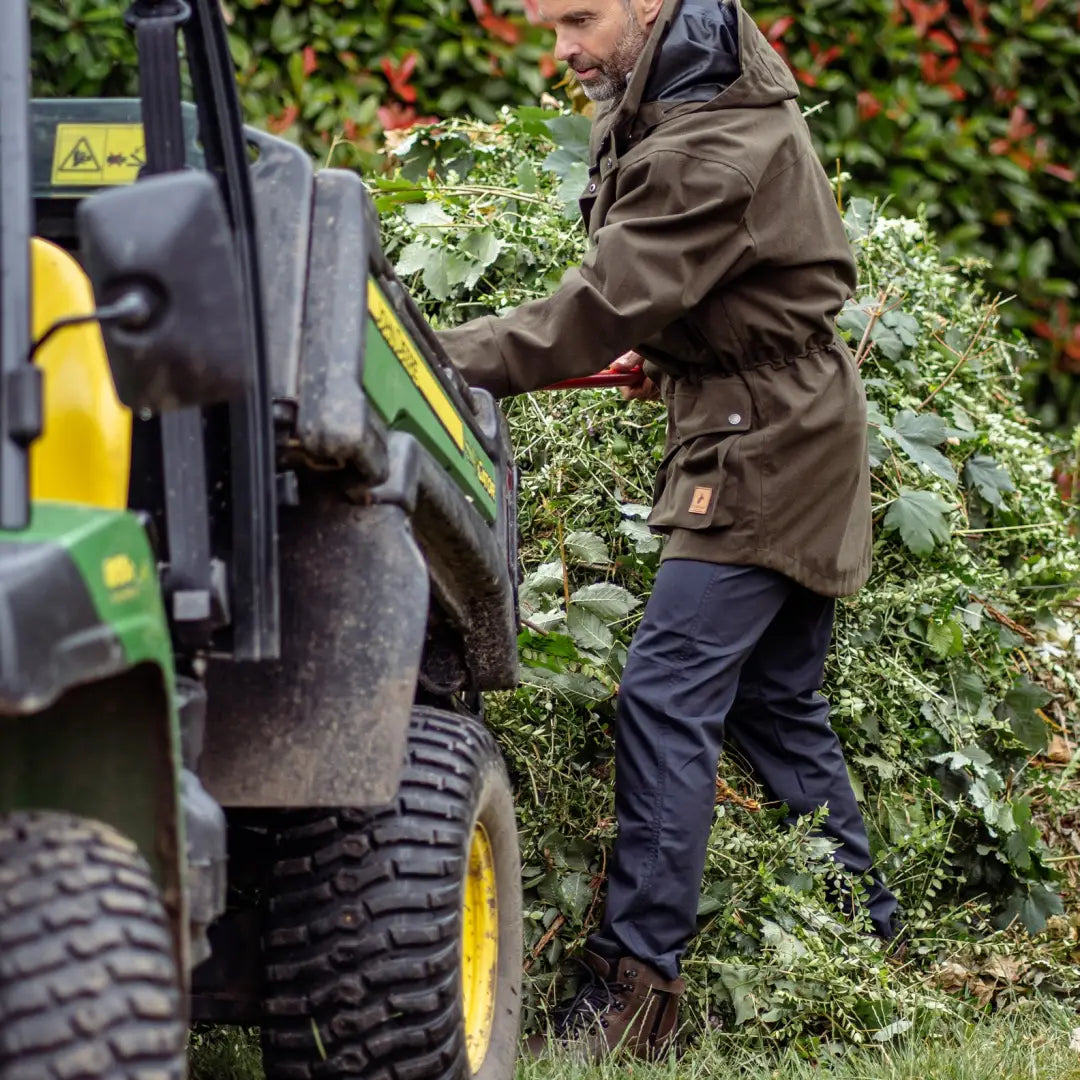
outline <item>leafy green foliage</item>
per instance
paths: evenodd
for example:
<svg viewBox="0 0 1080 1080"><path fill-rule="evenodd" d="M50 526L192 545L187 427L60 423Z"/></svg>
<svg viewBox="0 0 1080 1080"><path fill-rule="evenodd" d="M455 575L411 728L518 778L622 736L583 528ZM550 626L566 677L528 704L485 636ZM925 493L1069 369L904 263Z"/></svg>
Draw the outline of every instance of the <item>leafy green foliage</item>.
<svg viewBox="0 0 1080 1080"><path fill-rule="evenodd" d="M294 139L323 159L336 139L334 163L373 165L381 132L407 126L419 118L465 113L492 122L502 106L535 103L556 74L549 33L528 20L512 0L279 0L222 0L246 120ZM112 96L135 92L137 72L133 42L121 19L128 4L115 0L31 0L36 93L52 96Z"/></svg>
<svg viewBox="0 0 1080 1080"><path fill-rule="evenodd" d="M936 1016L962 1016L985 999L1032 990L1076 995L1080 981L1070 963L1076 931L1041 931L1060 922L1059 878L1039 807L1076 805L1076 783L1048 772L1047 722L1070 729L1065 708L1077 695L1072 598L1080 559L1068 509L1050 479L1049 447L1018 403L1019 367L1027 356L970 268L945 265L924 221L882 216L869 201L852 200L846 214L863 284L841 319L859 359L870 402L876 532L874 577L862 594L841 603L826 684L878 863L902 899L916 942L910 967L894 971L864 935L861 921L840 919L830 899L837 888L862 889L842 876L810 817L786 829L783 808L768 804L733 748L720 765L717 808L699 911L701 931L685 961L690 1001L702 1027L722 1022L750 1043L798 1037L804 1047L837 1038L891 1043ZM597 923L615 821L611 802L614 698L632 634L658 565L660 540L644 524L663 435L662 409L602 391L530 395L507 406L521 465L523 688L488 703L516 782L525 867L527 959L536 1011L556 997L555 968ZM447 257L478 228L501 240L500 255L470 287L463 279L442 300L424 289L423 272L406 261L408 284L433 322L446 325L545 295L585 249L583 232L566 224L558 174L542 167L556 149L555 130L538 110L526 110L493 127L455 123L417 137L423 155L473 161L469 172L436 171L403 189L396 175L373 184L384 208L384 246L398 264L427 228L404 199L422 199L452 220L438 234ZM1000 983L982 975L988 957L1023 956L1022 974ZM535 179L527 194L516 187L522 174ZM410 169L409 145L401 149L402 171Z"/></svg>
<svg viewBox="0 0 1080 1080"><path fill-rule="evenodd" d="M947 542L951 536L947 514L949 507L938 493L931 491L916 491L901 489L900 493L889 505L884 521L886 530L898 530L904 542L915 555L928 555L937 544Z"/></svg>
<svg viewBox="0 0 1080 1080"><path fill-rule="evenodd" d="M1070 376L1080 369L1080 200L1075 195L1080 166L1080 33L1074 0L1051 0L1009 5L976 0L813 0L798 7L767 2L751 5L754 16L797 75L805 104L816 109L813 130L823 161L844 164L860 192L885 199L908 216L925 213L950 255L985 257L993 291L1017 298L1001 310L1006 325L1024 328L1040 343L1033 394L1045 419L1080 418L1080 383ZM381 132L407 126L418 118L468 114L490 123L504 106L535 104L556 75L550 31L529 21L514 0L280 0L223 0L247 119L296 140L318 157L375 169ZM135 86L134 50L121 21L121 0L32 0L36 89L49 95L131 93ZM568 219L586 177L581 136L556 131L558 144L537 168L555 172ZM898 361L919 332L907 312L886 312L870 330L881 354ZM442 292L453 289L455 275L433 268L429 279ZM417 170L441 164L412 155ZM532 180L527 174L517 180L526 193ZM524 11L536 18L536 4L527 0Z"/></svg>
<svg viewBox="0 0 1080 1080"><path fill-rule="evenodd" d="M752 5L754 16L797 75L804 104L821 107L813 119L813 134L823 160L850 173L859 192L889 200L894 210L913 216L924 211L948 253L988 258L987 278L993 292L1019 297L1002 310L1006 325L1024 327L1041 340L1041 366L1051 371L1037 392L1048 418L1056 415L1052 393L1068 403L1073 421L1080 415L1080 384L1066 373L1080 371L1080 306L1077 282L1080 265L1080 200L1076 196L1080 164L1080 25L1074 0L1010 4L971 0L809 0L795 9L789 4L763 2Z"/></svg>

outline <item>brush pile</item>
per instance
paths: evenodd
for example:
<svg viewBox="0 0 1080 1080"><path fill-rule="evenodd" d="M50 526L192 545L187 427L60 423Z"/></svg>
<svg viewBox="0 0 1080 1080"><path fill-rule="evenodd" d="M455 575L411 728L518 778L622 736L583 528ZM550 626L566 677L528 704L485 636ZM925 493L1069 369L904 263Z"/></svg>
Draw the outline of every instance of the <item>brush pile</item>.
<svg viewBox="0 0 1080 1080"><path fill-rule="evenodd" d="M1021 406L1019 373L1029 349L1001 328L1001 299L986 295L977 263L946 264L923 221L894 217L843 190L845 222L860 265L860 289L838 321L859 361L869 397L876 539L874 578L858 596L841 603L826 685L880 868L903 904L914 942L902 967L885 959L858 923L843 922L827 900L835 867L810 818L787 830L732 748L721 764L697 938L684 965L694 1023L731 1029L751 1040L887 1041L913 1028L1040 993L1080 999L1080 912L1076 888L1080 857L1079 546L1074 511L1061 492L1078 467L1075 450L1041 432ZM541 393L506 403L521 465L523 687L487 703L517 786L524 867L527 957L534 1014L557 995L555 971L595 924L602 910L604 870L615 828L612 811L612 719L626 647L650 590L661 545L643 523L664 430L660 405L623 402L616 391ZM526 108L495 125L452 123L411 133L374 189L382 211L387 252L435 325L449 325L547 294L585 249L585 236L572 214L584 171L585 121L553 111Z"/></svg>

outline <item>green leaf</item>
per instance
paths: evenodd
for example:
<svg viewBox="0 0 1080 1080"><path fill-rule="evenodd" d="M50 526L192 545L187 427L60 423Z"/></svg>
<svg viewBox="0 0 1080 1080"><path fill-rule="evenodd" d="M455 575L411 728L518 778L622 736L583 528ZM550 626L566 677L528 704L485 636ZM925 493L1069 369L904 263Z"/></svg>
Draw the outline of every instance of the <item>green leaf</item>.
<svg viewBox="0 0 1080 1080"><path fill-rule="evenodd" d="M972 671L964 671L958 673L954 678L955 689L958 700L974 711L978 709L985 697L985 684L980 675Z"/></svg>
<svg viewBox="0 0 1080 1080"><path fill-rule="evenodd" d="M914 1022L909 1019L898 1019L876 1031L871 1036L872 1040L879 1043L885 1043L906 1032L912 1028Z"/></svg>
<svg viewBox="0 0 1080 1080"><path fill-rule="evenodd" d="M623 587L610 583L596 583L581 588L571 595L572 603L580 605L603 619L612 620L622 619L633 610L641 605L642 601Z"/></svg>
<svg viewBox="0 0 1080 1080"><path fill-rule="evenodd" d="M568 671L552 671L546 668L523 665L520 670L522 683L550 690L566 698L570 704L587 706L606 700L611 696L611 690L599 681L580 672Z"/></svg>
<svg viewBox="0 0 1080 1080"><path fill-rule="evenodd" d="M898 771L898 766L877 754L856 755L851 759L865 769L874 769L885 782L894 778Z"/></svg>
<svg viewBox="0 0 1080 1080"><path fill-rule="evenodd" d="M573 871L563 875L560 879L558 885L558 895L560 910L576 924L581 921L592 899L593 894L590 885L590 875L579 871Z"/></svg>
<svg viewBox="0 0 1080 1080"><path fill-rule="evenodd" d="M541 630L550 630L562 624L565 620L565 613L561 610L553 610L555 611L537 612L532 612L527 615L528 621L530 625Z"/></svg>
<svg viewBox="0 0 1080 1080"><path fill-rule="evenodd" d="M747 966L728 963L718 965L719 979L734 1009L736 1025L740 1025L754 1019L757 1015L757 1004L753 991L755 984L755 970Z"/></svg>
<svg viewBox="0 0 1080 1080"><path fill-rule="evenodd" d="M1016 490L1007 471L989 455L976 454L969 459L965 467L965 478L970 486L974 487L987 502L996 507L1002 505L1002 495Z"/></svg>
<svg viewBox="0 0 1080 1080"><path fill-rule="evenodd" d="M906 349L903 340L894 330L878 320L874 325L870 334L870 339L880 353L891 361L897 361L902 357Z"/></svg>
<svg viewBox="0 0 1080 1080"><path fill-rule="evenodd" d="M892 426L899 437L931 446L937 446L944 442L947 437L947 426L941 417L933 413L918 414L910 410L901 410L895 417Z"/></svg>
<svg viewBox="0 0 1080 1080"><path fill-rule="evenodd" d="M270 40L276 50L282 54L287 55L303 45L303 39L296 29L293 16L287 6L279 5L269 27Z"/></svg>
<svg viewBox="0 0 1080 1080"><path fill-rule="evenodd" d="M447 273L447 257L445 253L436 252L434 257L425 265L422 278L424 286L435 299L442 301L448 297L450 290L450 284Z"/></svg>
<svg viewBox="0 0 1080 1080"><path fill-rule="evenodd" d="M863 198L853 198L848 201L847 208L844 215L844 222L852 239L867 236L871 230L877 214L875 204L870 200Z"/></svg>
<svg viewBox="0 0 1080 1080"><path fill-rule="evenodd" d="M868 432L868 451L871 468L877 468L884 464L889 458L890 452L878 429L870 428Z"/></svg>
<svg viewBox="0 0 1080 1080"><path fill-rule="evenodd" d="M522 584L522 591L526 591L542 593L557 591L563 587L564 581L563 567L561 561L556 560L542 564L533 571L526 575Z"/></svg>
<svg viewBox="0 0 1080 1080"><path fill-rule="evenodd" d="M423 241L412 241L402 250L395 264L395 271L399 276L404 277L425 270L428 264L438 253Z"/></svg>
<svg viewBox="0 0 1080 1080"><path fill-rule="evenodd" d="M947 429L944 420L935 414L916 414L908 410L902 410L895 418L891 428L883 428L883 434L894 439L914 462L926 470L950 482L958 480L955 468L945 455L936 449L947 438Z"/></svg>
<svg viewBox="0 0 1080 1080"><path fill-rule="evenodd" d="M437 229L454 224L453 218L444 211L437 203L426 201L422 203L406 205L403 210L404 217L415 227L421 229L431 228Z"/></svg>
<svg viewBox="0 0 1080 1080"><path fill-rule="evenodd" d="M601 618L592 612L578 605L572 605L567 614L567 629L576 644L581 648L604 659L614 645L614 638L611 631Z"/></svg>
<svg viewBox="0 0 1080 1080"><path fill-rule="evenodd" d="M979 747L972 745L959 750L949 751L933 756L930 760L936 763L945 764L951 769L958 772L965 772L971 767L977 776L987 766L991 764L993 758L985 751Z"/></svg>
<svg viewBox="0 0 1080 1080"><path fill-rule="evenodd" d="M537 189L538 185L538 177L535 169L531 163L527 161L523 161L518 167L515 173L515 178L520 189L523 193L528 194L534 193Z"/></svg>
<svg viewBox="0 0 1080 1080"><path fill-rule="evenodd" d="M950 619L943 623L932 622L927 626L926 639L928 644L933 652L940 660L959 655L964 651L964 641L962 628L959 623Z"/></svg>
<svg viewBox="0 0 1080 1080"><path fill-rule="evenodd" d="M588 156L591 122L588 117L580 114L568 114L554 117L545 121L545 125L558 147L565 151L571 157L588 165Z"/></svg>
<svg viewBox="0 0 1080 1080"><path fill-rule="evenodd" d="M649 505L637 503L626 503L619 506L620 513L623 517L642 520L647 519L652 509Z"/></svg>
<svg viewBox="0 0 1080 1080"><path fill-rule="evenodd" d="M1063 914L1064 906L1060 894L1048 886L1041 884L1034 884L1020 909L1020 917L1029 933L1036 934L1042 931L1051 916Z"/></svg>
<svg viewBox="0 0 1080 1080"><path fill-rule="evenodd" d="M565 537L564 544L567 555L573 558L578 562L593 566L607 566L610 562L610 557L606 543L596 534L590 531L573 531Z"/></svg>
<svg viewBox="0 0 1080 1080"><path fill-rule="evenodd" d="M472 230L462 242L462 248L476 259L479 264L485 269L497 259L503 248L503 244L490 229Z"/></svg>
<svg viewBox="0 0 1080 1080"><path fill-rule="evenodd" d="M882 322L893 330L904 346L911 348L918 344L921 327L917 319L913 316L897 309L883 313Z"/></svg>
<svg viewBox="0 0 1080 1080"><path fill-rule="evenodd" d="M948 517L950 507L936 492L903 488L899 496L890 503L884 519L885 531L898 530L904 543L914 554L922 556L929 554L938 543L944 544L949 540L950 532Z"/></svg>
<svg viewBox="0 0 1080 1080"><path fill-rule="evenodd" d="M1046 749L1049 741L1045 722L1037 711L1043 708L1053 697L1042 687L1022 676L1007 693L1003 701L1003 707L1015 737L1032 753L1039 753Z"/></svg>
<svg viewBox="0 0 1080 1080"><path fill-rule="evenodd" d="M587 182L588 174L586 166L580 163L575 163L563 179L557 193L557 197L564 207L564 217L571 219L577 219L579 212L579 200Z"/></svg>
<svg viewBox="0 0 1080 1080"><path fill-rule="evenodd" d="M637 520L628 519L621 522L617 527L617 532L627 537L633 542L636 552L641 555L654 553L659 551L662 545L662 537L653 533L645 523Z"/></svg>

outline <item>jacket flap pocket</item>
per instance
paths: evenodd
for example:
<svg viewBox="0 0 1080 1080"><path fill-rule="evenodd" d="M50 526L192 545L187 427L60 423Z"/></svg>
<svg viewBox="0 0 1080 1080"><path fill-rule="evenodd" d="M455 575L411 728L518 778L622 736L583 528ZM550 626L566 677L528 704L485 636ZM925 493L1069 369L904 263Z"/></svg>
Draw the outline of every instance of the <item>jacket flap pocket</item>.
<svg viewBox="0 0 1080 1080"><path fill-rule="evenodd" d="M699 530L730 525L734 520L733 510L734 480L726 472L724 464L735 436L720 434L698 436L691 444L682 446L658 474L653 508L647 524L661 531L676 528Z"/></svg>
<svg viewBox="0 0 1080 1080"><path fill-rule="evenodd" d="M667 405L676 439L683 444L700 436L715 434L721 435L749 431L752 426L752 401L748 385L736 375L724 377L708 377L699 381L673 379L672 393Z"/></svg>

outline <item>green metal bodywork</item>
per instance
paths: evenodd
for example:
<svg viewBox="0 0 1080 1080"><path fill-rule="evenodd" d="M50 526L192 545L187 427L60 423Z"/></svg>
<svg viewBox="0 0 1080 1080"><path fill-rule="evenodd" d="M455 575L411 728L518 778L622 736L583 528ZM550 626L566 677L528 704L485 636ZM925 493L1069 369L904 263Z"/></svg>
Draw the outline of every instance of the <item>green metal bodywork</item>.
<svg viewBox="0 0 1080 1080"><path fill-rule="evenodd" d="M127 667L150 661L159 667L171 699L173 676L172 646L160 591L157 568L144 528L134 514L86 506L38 501L33 505L29 529L15 533L0 533L0 541L33 540L52 542L65 549L80 571L101 621L112 626L121 642Z"/></svg>
<svg viewBox="0 0 1080 1080"><path fill-rule="evenodd" d="M363 379L363 388L377 411L390 428L408 432L418 439L452 476L489 523L494 520L497 512L494 481L495 467L474 434L461 418L419 352L404 344L407 334L392 312L377 285L369 282L369 297L374 289L384 305L377 315L370 309L367 324ZM440 402L453 412L458 424L451 429L441 420L431 398L421 390L422 386L435 388L430 393L441 395ZM379 328L384 319L391 320L388 328ZM387 331L396 341L387 341Z"/></svg>
<svg viewBox="0 0 1080 1080"><path fill-rule="evenodd" d="M62 663L52 664L55 684L23 709L9 700L8 715L0 715L0 811L37 808L68 811L107 822L135 841L153 869L169 903L180 905L180 855L184 848L177 779L180 767L179 727L175 704L172 647L159 587L156 563L143 526L132 513L76 505L36 502L28 529L0 533L0 552L7 545L50 545L61 550L76 568L100 623L93 633L111 633L117 645L94 673L82 669L75 684Z"/></svg>

